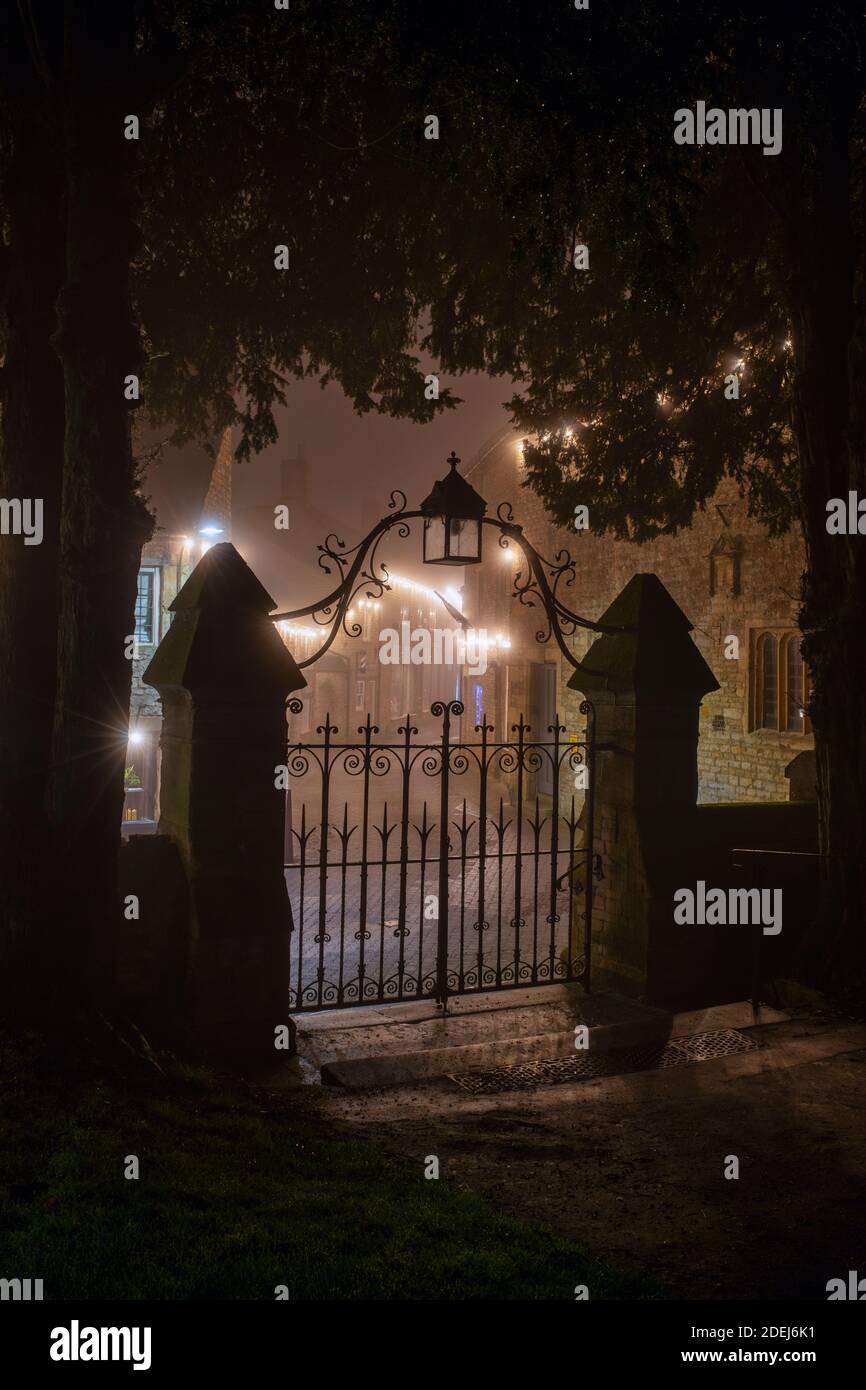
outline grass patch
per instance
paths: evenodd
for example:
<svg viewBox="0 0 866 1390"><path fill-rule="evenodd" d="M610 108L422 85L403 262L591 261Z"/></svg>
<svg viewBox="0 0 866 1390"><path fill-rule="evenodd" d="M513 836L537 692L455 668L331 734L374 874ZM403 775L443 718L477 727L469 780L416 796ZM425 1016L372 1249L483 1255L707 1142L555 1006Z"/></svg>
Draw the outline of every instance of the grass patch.
<svg viewBox="0 0 866 1390"><path fill-rule="evenodd" d="M421 1169L391 1162L371 1146L324 1137L300 1117L297 1092L274 1096L199 1068L170 1067L165 1079L100 1059L71 1062L68 1042L63 1060L43 1039L4 1036L0 1041L0 1277L43 1278L46 1299L273 1299L276 1285L287 1285L291 1299L573 1299L575 1284L587 1284L591 1298L658 1298L658 1288L608 1267L569 1242L499 1214L478 1196L424 1178ZM128 1155L139 1159L139 1180L123 1177Z"/></svg>

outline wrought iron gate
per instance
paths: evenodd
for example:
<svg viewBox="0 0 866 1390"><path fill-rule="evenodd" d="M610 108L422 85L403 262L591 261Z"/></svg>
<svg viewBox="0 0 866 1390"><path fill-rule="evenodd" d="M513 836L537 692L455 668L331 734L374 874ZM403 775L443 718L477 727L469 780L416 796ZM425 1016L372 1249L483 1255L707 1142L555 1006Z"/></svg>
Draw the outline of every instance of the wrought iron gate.
<svg viewBox="0 0 866 1390"><path fill-rule="evenodd" d="M461 736L464 705L453 701L431 706L441 733L432 741L421 741L408 715L397 731L398 741L382 741L369 716L354 741L344 742L328 716L316 731L319 741L291 743L288 749L291 819L287 882L293 910L291 1007L295 1012L430 998L445 1006L448 996L520 988L560 981L577 981L589 988L593 879L601 876L600 860L593 850L594 726L592 705L580 705L587 724L580 737L568 737L557 716L542 739L520 717L508 742L495 741L483 715L468 741Z"/></svg>

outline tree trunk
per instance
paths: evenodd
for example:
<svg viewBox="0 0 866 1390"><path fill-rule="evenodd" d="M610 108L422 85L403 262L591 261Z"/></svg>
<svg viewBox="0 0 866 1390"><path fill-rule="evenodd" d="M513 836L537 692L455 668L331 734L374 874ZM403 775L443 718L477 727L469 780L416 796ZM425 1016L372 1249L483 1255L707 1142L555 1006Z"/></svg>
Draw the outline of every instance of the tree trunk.
<svg viewBox="0 0 866 1390"><path fill-rule="evenodd" d="M13 148L6 186L7 236L4 270L5 362L0 378L2 441L0 448L0 497L42 501L42 541L28 546L21 535L0 538L0 917L0 986L3 1007L31 1014L52 1006L51 976L57 963L48 932L57 886L55 850L47 830L46 795L51 756L55 688L58 605L58 549L64 426L64 391L61 367L50 340L56 324L55 306L63 275L64 237L58 134L45 91L25 90L27 56L23 51L17 64L21 82L10 103Z"/></svg>
<svg viewBox="0 0 866 1390"><path fill-rule="evenodd" d="M848 499L849 489L866 498L866 438L863 252L852 231L851 184L846 131L820 162L821 178L810 204L800 242L802 259L794 287L796 368L794 421L801 458L803 521L807 552L803 611L804 651L813 678L811 717L815 732L820 812L820 849L825 856L822 913L810 956L828 986L842 989L866 978L863 937L866 920L866 537L827 534L827 503L834 498Z"/></svg>
<svg viewBox="0 0 866 1390"><path fill-rule="evenodd" d="M61 600L51 809L57 833L62 833L65 960L72 992L84 999L105 995L120 916L116 882L131 679L131 640L141 546L152 532L152 521L137 491L124 378L140 369L140 347L130 304L129 267L137 238L131 214L135 142L124 139L124 117L136 113L123 78L133 63L134 28L131 6L81 3L70 11L67 23L65 122L67 225L67 277L60 299L56 343L64 369L66 421L61 534Z"/></svg>

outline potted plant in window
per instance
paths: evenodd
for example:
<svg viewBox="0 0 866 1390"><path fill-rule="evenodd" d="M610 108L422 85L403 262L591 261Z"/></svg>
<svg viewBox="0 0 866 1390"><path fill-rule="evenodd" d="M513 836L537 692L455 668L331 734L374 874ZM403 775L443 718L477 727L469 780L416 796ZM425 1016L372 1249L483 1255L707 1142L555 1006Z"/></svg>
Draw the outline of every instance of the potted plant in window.
<svg viewBox="0 0 866 1390"><path fill-rule="evenodd" d="M143 803L144 789L133 765L124 768L124 788L125 792L123 812L124 821L139 820Z"/></svg>

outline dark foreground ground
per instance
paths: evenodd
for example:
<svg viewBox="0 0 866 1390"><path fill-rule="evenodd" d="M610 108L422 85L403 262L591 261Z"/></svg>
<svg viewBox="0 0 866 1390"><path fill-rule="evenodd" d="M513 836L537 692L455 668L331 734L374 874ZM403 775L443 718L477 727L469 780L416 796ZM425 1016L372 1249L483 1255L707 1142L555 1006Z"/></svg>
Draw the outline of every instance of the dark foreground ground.
<svg viewBox="0 0 866 1390"><path fill-rule="evenodd" d="M91 1029L86 1036L51 1040L7 1033L0 1038L0 1279L43 1279L45 1299L274 1299L277 1286L285 1286L291 1299L565 1299L583 1282L600 1298L659 1297L658 1286L596 1259L576 1244L506 1215L486 1200L445 1181L426 1180L419 1160L387 1159L373 1143L329 1138L307 1091L259 1087L239 1077L184 1067L161 1055L162 1072ZM139 1179L125 1178L131 1156L139 1158Z"/></svg>
<svg viewBox="0 0 866 1390"><path fill-rule="evenodd" d="M444 1080L411 1088L352 1094L287 1084L286 1069L256 1080L188 1067L160 1054L161 1071L95 1033L63 1043L7 1033L0 1038L0 1278L42 1278L47 1298L273 1299L280 1284L296 1299L572 1299L579 1283L597 1298L826 1299L826 1281L865 1267L866 1219L866 1029L850 1017L812 1015L763 1030L761 1050L691 1066L491 1096L468 1096ZM440 1180L424 1180L425 1160L439 1158ZM739 1179L723 1176L730 1155L739 1158ZM139 1179L124 1178L130 1155L139 1158Z"/></svg>
<svg viewBox="0 0 866 1390"><path fill-rule="evenodd" d="M827 1280L866 1270L866 1028L846 1015L814 1013L759 1030L760 1051L666 1071L652 1071L485 1097L467 1096L446 1083L363 1096L334 1094L323 1099L328 1117L348 1134L361 1135L397 1154L439 1153L443 1178L487 1197L499 1209L586 1245L617 1266L642 1270L676 1299L827 1299ZM727 1158L739 1158L739 1179L725 1179Z"/></svg>

